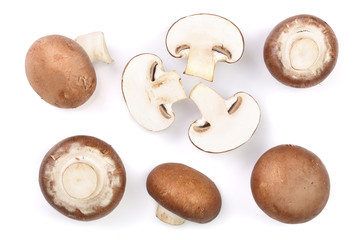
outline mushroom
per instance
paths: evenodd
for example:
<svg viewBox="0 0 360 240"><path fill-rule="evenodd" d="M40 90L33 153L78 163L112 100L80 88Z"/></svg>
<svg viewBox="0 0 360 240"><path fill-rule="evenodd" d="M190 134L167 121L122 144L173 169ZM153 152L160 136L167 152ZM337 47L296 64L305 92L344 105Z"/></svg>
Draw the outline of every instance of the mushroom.
<svg viewBox="0 0 360 240"><path fill-rule="evenodd" d="M338 55L338 44L335 34L328 24L322 20L314 16L308 15L298 15L289 18L279 23L271 32L267 38L264 47L264 60L267 67L270 72L277 80L286 85L299 88L303 88L315 86L324 80L328 76L335 66Z"/></svg>
<svg viewBox="0 0 360 240"><path fill-rule="evenodd" d="M221 196L216 186L207 176L196 170L183 164L175 163L164 163L154 168L148 176L146 184L148 193L156 200L159 205L156 212L156 216L163 222L173 225L179 225L183 223L187 220L199 223L207 223L211 221L219 214L221 207Z"/></svg>
<svg viewBox="0 0 360 240"><path fill-rule="evenodd" d="M61 35L51 35L43 37L34 42L27 52L25 63L25 68L27 77L30 84L37 94L48 103L61 108L75 108L85 103L92 95L96 87L96 74L91 60L99 60L99 58L95 58L93 52L96 55L107 56L108 54L103 37L101 40L102 33L98 32L83 36L79 36L78 41L82 44L84 44L84 48L79 44L73 40ZM90 59L87 53L92 57Z"/></svg>
<svg viewBox="0 0 360 240"><path fill-rule="evenodd" d="M198 107L202 115L202 118L192 123L189 129L189 137L192 143L203 151L214 153L229 151L238 147L249 140L256 130L260 120L260 109L256 101L248 94L244 92L240 92L225 100L212 89L201 83L198 83L190 93L190 99L192 99Z"/></svg>
<svg viewBox="0 0 360 240"><path fill-rule="evenodd" d="M220 16L209 14L195 14L180 19L172 25L167 34L166 41L167 50L173 57L182 58L187 58L187 65L184 73L190 75L197 76L209 81L213 81L215 65L218 61L224 61L230 63L238 61L241 57L243 53L244 45L243 37L239 29L230 21Z"/></svg>
<svg viewBox="0 0 360 240"><path fill-rule="evenodd" d="M330 187L330 180L326 168L320 159L312 152L302 147L293 145L279 145L265 152L256 163L251 176L251 188L253 196L257 204L266 214L272 218L285 223L301 223L306 222L314 218L322 211L326 204L329 197Z"/></svg>
<svg viewBox="0 0 360 240"><path fill-rule="evenodd" d="M122 80L122 89L125 100L130 113L135 120L143 127L152 131L160 131L167 128L173 123L175 116L172 108L172 104L187 97L180 80L180 76L175 71L167 72L164 71L163 63L159 57L153 54L140 54L131 59L124 70Z"/></svg>
<svg viewBox="0 0 360 240"><path fill-rule="evenodd" d="M74 136L62 140L49 150L42 161L39 173L39 181L41 190L46 200L58 211L68 217L78 220L88 221L100 218L110 213L119 203L124 193L126 181L126 175L124 166L120 158L113 148L103 141L97 138L89 136Z"/></svg>

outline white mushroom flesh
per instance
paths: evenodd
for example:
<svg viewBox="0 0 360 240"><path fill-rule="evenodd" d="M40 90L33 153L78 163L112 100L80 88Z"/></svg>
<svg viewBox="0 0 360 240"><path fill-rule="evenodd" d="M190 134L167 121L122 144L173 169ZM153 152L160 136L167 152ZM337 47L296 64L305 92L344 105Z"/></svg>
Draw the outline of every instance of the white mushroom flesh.
<svg viewBox="0 0 360 240"><path fill-rule="evenodd" d="M240 31L233 23L226 19L219 16L207 14L200 14L196 15L192 15L181 19L174 24L168 32L166 40L167 48L171 55L175 57L187 58L188 60L187 65L185 70L185 74L196 76L209 81L213 80L215 65L218 61L235 62L242 56L244 43L242 35Z"/></svg>
<svg viewBox="0 0 360 240"><path fill-rule="evenodd" d="M156 212L156 217L157 217L162 221L168 224L175 225L180 225L184 223L185 221L186 220L177 215L166 209L160 205L158 205Z"/></svg>
<svg viewBox="0 0 360 240"><path fill-rule="evenodd" d="M85 147L75 143L70 148L66 154L56 154L63 153L64 149L60 149L51 156L54 160L54 164L48 164L44 172L44 178L50 179L47 183L46 189L50 196L52 196L55 204L63 207L70 212L76 211L77 209L86 215L94 212L100 207L106 207L110 202L113 197L113 193L114 188L121 186L121 179L116 173L116 167L112 159L102 154L98 149L90 147ZM55 156L59 156L57 159Z"/></svg>
<svg viewBox="0 0 360 240"><path fill-rule="evenodd" d="M312 75L317 75L321 73L322 69L331 59L331 53L326 49L332 49L329 42L324 35L325 27L317 27L313 25L306 25L300 24L289 27L288 31L284 31L279 37L279 41L278 46L279 46L278 57L282 63L286 74L296 79L308 79L303 76Z"/></svg>
<svg viewBox="0 0 360 240"><path fill-rule="evenodd" d="M110 55L105 41L104 34L101 32L94 32L88 34L82 35L75 38L75 41L81 45L88 55L91 61L94 62L103 62L108 64L114 62Z"/></svg>
<svg viewBox="0 0 360 240"><path fill-rule="evenodd" d="M256 101L249 95L243 92L237 93L227 100L225 100L210 88L200 82L191 92L190 97L198 107L202 115L202 119L196 121L189 127L189 136L192 143L203 151L216 153L228 151L236 148L248 141L256 130L260 120L260 109Z"/></svg>
<svg viewBox="0 0 360 240"><path fill-rule="evenodd" d="M142 54L135 57L129 62L124 71L122 86L124 97L129 110L134 119L142 126L147 129L153 131L160 131L169 127L173 122L175 118L172 108L172 104L187 97L180 80L180 76L174 71L169 72L165 72L163 66L162 61L156 56L152 54Z"/></svg>

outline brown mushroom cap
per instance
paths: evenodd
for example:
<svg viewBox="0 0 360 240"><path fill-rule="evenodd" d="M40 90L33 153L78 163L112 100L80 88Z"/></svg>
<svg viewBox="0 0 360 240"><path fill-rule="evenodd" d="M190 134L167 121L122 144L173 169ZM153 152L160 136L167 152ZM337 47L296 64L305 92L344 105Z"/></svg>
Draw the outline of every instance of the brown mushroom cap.
<svg viewBox="0 0 360 240"><path fill-rule="evenodd" d="M302 223L311 220L320 213L327 203L330 191L330 180L326 169L322 162L315 154L304 148L293 145L279 145L269 150L262 155L254 167L251 178L251 188L254 199L260 208L269 216L279 221L286 223Z"/></svg>
<svg viewBox="0 0 360 240"><path fill-rule="evenodd" d="M312 15L297 15L284 20L277 25L271 32L267 38L264 47L264 60L267 67L270 72L277 80L286 85L299 88L303 88L315 86L324 80L328 76L335 66L338 54L338 43L335 34L328 24L322 20Z"/></svg>
<svg viewBox="0 0 360 240"><path fill-rule="evenodd" d="M27 52L25 63L25 69L28 80L33 89L37 92L39 96L47 102L55 106L62 108L74 108L79 106L86 102L94 92L96 85L96 74L93 65L84 49L75 41L63 36L57 35L50 35L41 38L34 42Z"/></svg>
<svg viewBox="0 0 360 240"><path fill-rule="evenodd" d="M206 176L200 172L183 164L175 163L166 163L158 166L151 171L147 179L147 191L161 206L173 213L187 220L200 223L207 223L214 219L219 213L221 206L221 196L215 184Z"/></svg>
<svg viewBox="0 0 360 240"><path fill-rule="evenodd" d="M124 166L120 158L112 147L103 141L94 137L88 136L74 136L62 140L49 150L42 162L39 173L39 181L41 190L45 198L54 208L64 215L77 220L81 220L85 221L97 219L106 215L112 211L119 203L124 193L126 181L126 175Z"/></svg>

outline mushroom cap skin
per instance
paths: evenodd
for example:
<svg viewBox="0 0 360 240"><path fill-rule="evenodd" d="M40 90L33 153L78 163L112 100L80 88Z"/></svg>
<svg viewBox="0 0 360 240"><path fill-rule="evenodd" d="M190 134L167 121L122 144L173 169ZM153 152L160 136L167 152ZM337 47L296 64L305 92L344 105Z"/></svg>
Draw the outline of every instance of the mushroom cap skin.
<svg viewBox="0 0 360 240"><path fill-rule="evenodd" d="M122 89L124 98L130 113L135 120L143 127L151 131L160 131L169 127L175 121L175 115L172 109L172 104L187 97L182 85L180 76L174 71L166 72L164 70L163 64L160 58L153 54L147 53L137 55L129 61L124 70L122 80Z"/></svg>
<svg viewBox="0 0 360 240"><path fill-rule="evenodd" d="M281 21L270 33L265 42L263 51L265 64L272 76L282 83L289 86L299 88L305 88L315 86L324 80L331 72L335 66L338 55L338 43L335 34L328 24L322 20L312 15L297 15Z"/></svg>
<svg viewBox="0 0 360 240"><path fill-rule="evenodd" d="M172 25L167 34L166 39L166 44L168 52L174 57L181 58L187 58L187 65L184 73L190 75L200 77L208 81L213 81L215 65L218 61L233 63L239 60L243 54L244 46L244 41L241 32L236 25L227 19L217 15L209 14L196 14L181 18Z"/></svg>
<svg viewBox="0 0 360 240"><path fill-rule="evenodd" d="M83 221L95 220L109 214L119 203L125 191L126 179L126 172L120 157L110 145L99 139L94 137L81 135L67 138L59 142L47 152L41 164L39 174L39 182L42 193L51 206L64 215L70 218Z"/></svg>
<svg viewBox="0 0 360 240"><path fill-rule="evenodd" d="M221 196L216 186L207 176L196 170L183 164L175 163L164 163L154 168L148 176L146 184L148 193L163 207L173 213L187 220L199 223L206 223L212 221L219 214L221 207Z"/></svg>
<svg viewBox="0 0 360 240"><path fill-rule="evenodd" d="M96 74L93 65L84 49L77 43L73 40L60 35L49 35L36 40L28 50L25 61L25 68L27 77L30 84L37 94L44 100L50 104L62 108L75 108L85 103L92 95L96 87Z"/></svg>
<svg viewBox="0 0 360 240"><path fill-rule="evenodd" d="M330 189L330 183L329 176L325 167L321 160L312 152L302 147L293 145L280 145L270 149L262 155L255 165L251 177L251 188L254 199L258 205L268 216L281 222L294 224L307 222L315 217L322 211L326 204L329 197Z"/></svg>
<svg viewBox="0 0 360 240"><path fill-rule="evenodd" d="M245 92L239 92L230 97L229 99L225 100L213 90L205 85L201 83L195 86L190 94L190 99L192 99L198 107L203 117L190 125L188 132L189 138L194 145L205 152L214 153L220 153L232 150L246 143L253 135L257 128L260 121L261 113L258 104L254 98Z"/></svg>

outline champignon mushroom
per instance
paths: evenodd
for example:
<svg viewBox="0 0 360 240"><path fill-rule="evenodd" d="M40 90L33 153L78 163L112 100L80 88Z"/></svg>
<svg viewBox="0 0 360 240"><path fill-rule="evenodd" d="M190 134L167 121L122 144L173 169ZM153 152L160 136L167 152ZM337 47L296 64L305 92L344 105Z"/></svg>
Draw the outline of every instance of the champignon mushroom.
<svg viewBox="0 0 360 240"><path fill-rule="evenodd" d="M113 148L103 141L97 138L89 136L74 136L62 140L49 150L42 162L39 173L39 181L42 193L51 206L66 216L77 220L81 220L85 221L97 219L110 213L119 203L124 193L126 181L126 175L124 166L120 158Z"/></svg>
<svg viewBox="0 0 360 240"><path fill-rule="evenodd" d="M248 141L256 130L260 120L260 109L256 101L249 95L247 93L241 92L235 94L226 101L213 90L200 82L191 92L190 97L198 107L202 115L202 119L198 120L191 124L189 131L189 137L192 143L203 151L217 153L228 151L236 148Z"/></svg>
<svg viewBox="0 0 360 240"><path fill-rule="evenodd" d="M148 193L156 200L159 205L156 212L157 217L164 222L173 225L179 225L183 223L187 220L199 223L207 223L211 221L219 214L221 207L221 196L216 186L207 176L196 170L183 164L175 163L166 163L157 166L152 170L148 176L146 184Z"/></svg>
<svg viewBox="0 0 360 240"><path fill-rule="evenodd" d="M96 74L91 60L99 60L99 58L93 58L94 54L109 57L102 33L99 32L79 37L78 41L85 46L83 47L73 40L60 35L51 35L43 37L35 41L29 49L26 56L25 63L25 68L27 77L30 84L37 94L45 101L55 106L62 108L75 108L85 103L92 95L96 87ZM90 59L87 53L92 57Z"/></svg>
<svg viewBox="0 0 360 240"><path fill-rule="evenodd" d="M187 64L185 74L196 76L212 82L213 80L215 65L218 61L224 61L230 63L238 61L241 57L243 53L244 45L243 37L239 29L230 21L220 16L209 14L195 14L180 19L172 25L167 34L166 41L167 49L172 56L179 58L187 58Z"/></svg>
<svg viewBox="0 0 360 240"><path fill-rule="evenodd" d="M324 80L328 76L335 66L338 54L338 44L335 34L328 24L322 20L314 16L308 15L297 15L284 20L277 25L271 32L267 38L264 47L264 60L267 67L270 72L277 80L286 85L299 88L313 87Z"/></svg>
<svg viewBox="0 0 360 240"><path fill-rule="evenodd" d="M167 128L173 123L175 116L172 108L172 104L187 97L180 81L180 77L175 71L167 72L164 71L163 63L159 57L153 54L140 54L131 59L125 68L123 73L122 84L122 91L128 108L133 118L143 127L152 131L160 131Z"/></svg>
<svg viewBox="0 0 360 240"><path fill-rule="evenodd" d="M309 221L319 214L325 206L329 197L330 187L330 180L326 168L320 159L312 152L302 147L293 145L279 145L265 152L256 163L251 176L251 188L254 199L260 208L270 217L285 223L301 223Z"/></svg>

